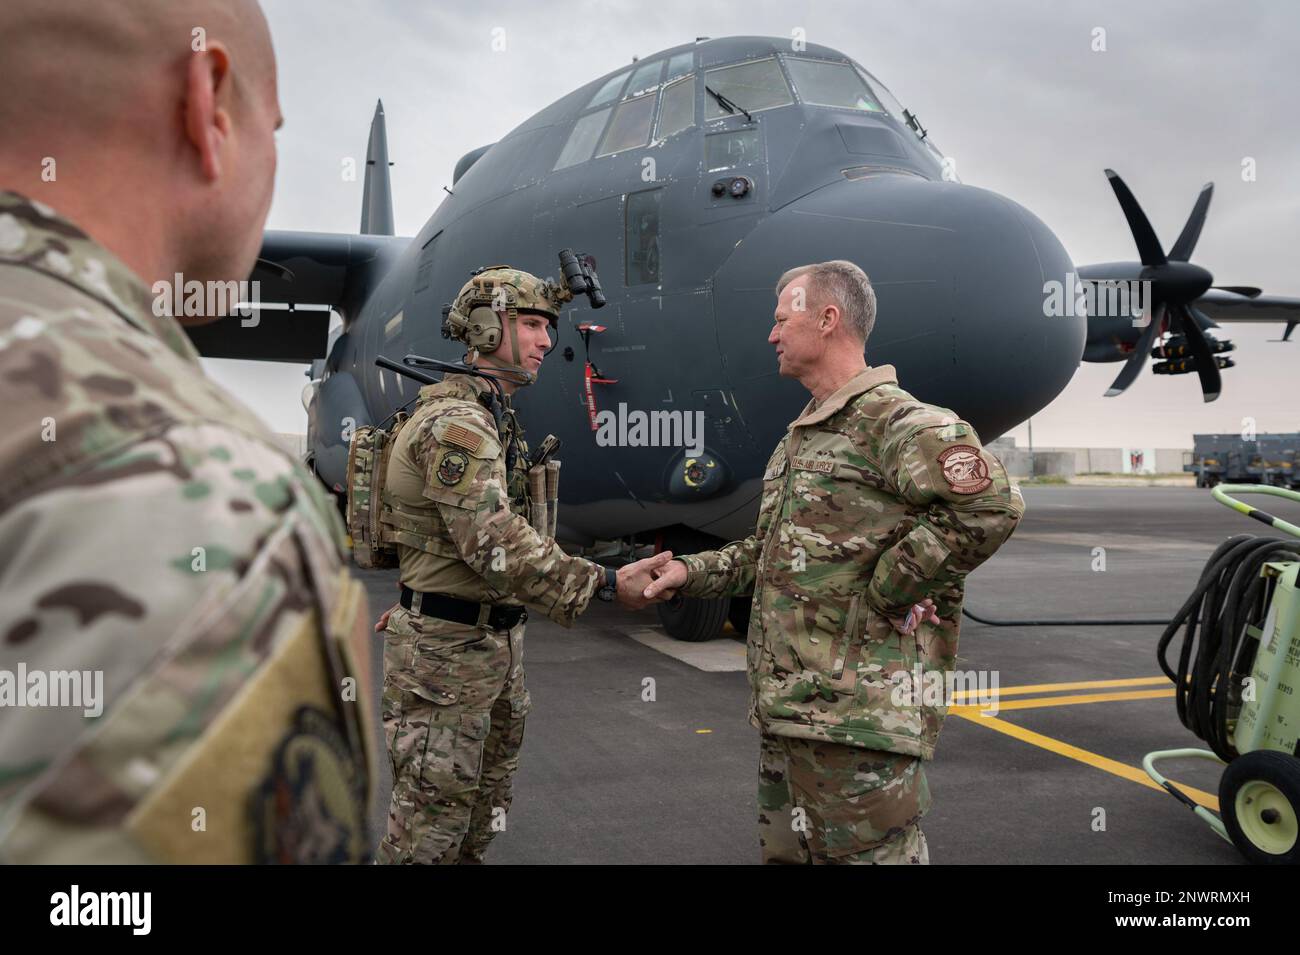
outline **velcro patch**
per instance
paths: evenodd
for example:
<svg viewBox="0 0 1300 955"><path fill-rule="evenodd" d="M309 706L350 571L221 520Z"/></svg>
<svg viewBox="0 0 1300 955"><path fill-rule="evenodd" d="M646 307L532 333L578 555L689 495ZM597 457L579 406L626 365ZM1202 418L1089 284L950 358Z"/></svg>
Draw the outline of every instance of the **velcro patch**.
<svg viewBox="0 0 1300 955"><path fill-rule="evenodd" d="M974 494L983 491L992 484L987 465L983 459L978 448L968 445L955 445L942 452L937 459L945 479L954 493L961 494Z"/></svg>
<svg viewBox="0 0 1300 955"><path fill-rule="evenodd" d="M793 457L792 462L793 466L797 469L830 474L834 469L834 462L830 460L824 459Z"/></svg>
<svg viewBox="0 0 1300 955"><path fill-rule="evenodd" d="M272 768L250 807L257 833L256 860L259 864L344 864L366 859L366 819L365 776L360 771L345 738L328 714L312 706L301 706L295 715L294 724L275 752Z"/></svg>
<svg viewBox="0 0 1300 955"><path fill-rule="evenodd" d="M464 449L472 453L477 453L483 441L483 436L455 422L447 425L442 436L442 441Z"/></svg>
<svg viewBox="0 0 1300 955"><path fill-rule="evenodd" d="M456 486L464 476L470 460L461 451L449 450L442 453L436 472L439 481L448 486Z"/></svg>

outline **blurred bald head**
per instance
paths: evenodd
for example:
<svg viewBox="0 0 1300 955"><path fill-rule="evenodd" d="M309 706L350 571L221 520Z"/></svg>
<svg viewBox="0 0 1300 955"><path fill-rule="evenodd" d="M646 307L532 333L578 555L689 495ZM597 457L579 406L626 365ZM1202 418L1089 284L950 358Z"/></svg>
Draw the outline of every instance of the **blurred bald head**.
<svg viewBox="0 0 1300 955"><path fill-rule="evenodd" d="M274 131L280 123L274 55L265 18L254 0L4 0L0 14L0 186L49 204L87 230L150 283L180 270L187 279L245 279L255 260L271 198L275 167Z"/></svg>

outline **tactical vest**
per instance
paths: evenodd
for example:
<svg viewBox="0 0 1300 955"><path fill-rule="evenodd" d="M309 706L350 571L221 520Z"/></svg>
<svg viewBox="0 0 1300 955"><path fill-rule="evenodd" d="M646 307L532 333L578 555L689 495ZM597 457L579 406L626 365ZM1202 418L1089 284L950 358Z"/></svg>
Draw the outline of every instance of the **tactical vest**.
<svg viewBox="0 0 1300 955"><path fill-rule="evenodd" d="M413 416L398 411L390 427L364 426L355 430L350 441L346 480L347 492L347 522L357 565L370 570L399 567L398 543L439 556L460 559L454 545L441 534L430 532L441 525L436 504L414 505L400 500L384 487L389 462L399 436ZM507 477L510 510L528 519L532 527L545 538L554 539L558 509L558 482L560 462L546 460L529 467L527 444L519 438L516 466ZM440 439L438 423L434 424L434 438Z"/></svg>
<svg viewBox="0 0 1300 955"><path fill-rule="evenodd" d="M382 520L383 481L390 455L398 435L410 418L405 412L397 412L390 427L364 426L354 430L350 441L346 475L347 498L346 518L356 564L365 569L394 568L398 566L397 538L387 531Z"/></svg>

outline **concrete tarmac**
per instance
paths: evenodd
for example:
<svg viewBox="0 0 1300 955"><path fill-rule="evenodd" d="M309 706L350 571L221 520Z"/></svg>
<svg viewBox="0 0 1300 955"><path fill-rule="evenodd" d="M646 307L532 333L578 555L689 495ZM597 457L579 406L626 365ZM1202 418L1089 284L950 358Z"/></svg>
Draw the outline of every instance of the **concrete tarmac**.
<svg viewBox="0 0 1300 955"><path fill-rule="evenodd" d="M490 863L596 863L741 864L758 862L755 820L758 738L748 721L743 639L730 632L710 644L682 644L664 635L653 609L639 614L596 603L570 631L534 614L527 627L525 661L533 703L507 825L489 852ZM1237 851L1141 773L1141 759L1147 751L1203 745L1177 721L1171 685L1155 662L1160 626L993 627L963 619L958 668L998 676L997 715L955 707L944 725L935 759L926 765L935 804L923 821L933 863L1072 864L1120 863L1241 864ZM1215 503L1207 491L1179 488L1043 487L1026 487L1027 515L1012 539L968 580L966 606L981 617L996 619L1168 619L1185 600L1215 545L1234 533L1267 534L1266 528ZM1219 766L1189 759L1161 766L1166 774L1216 809ZM394 602L396 572L363 572L376 612ZM1297 509L1271 499L1259 505L1297 522Z"/></svg>

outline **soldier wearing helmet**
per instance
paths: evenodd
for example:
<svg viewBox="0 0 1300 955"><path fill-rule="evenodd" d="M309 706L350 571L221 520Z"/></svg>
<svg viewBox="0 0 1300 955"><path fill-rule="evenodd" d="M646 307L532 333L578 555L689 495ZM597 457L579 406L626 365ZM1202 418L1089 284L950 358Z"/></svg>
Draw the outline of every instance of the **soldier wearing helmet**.
<svg viewBox="0 0 1300 955"><path fill-rule="evenodd" d="M563 552L554 539L554 513L529 493L529 474L546 463L531 458L510 399L516 390L536 381L541 364L557 339L559 310L572 296L569 290L504 265L477 270L444 313L443 335L467 345L466 362L480 374L447 374L441 382L421 388L416 409L397 433L383 481L385 520L396 530L402 600L385 615L385 682L383 713L394 776L387 834L377 851L380 861L391 863L480 863L493 834L503 828L530 703L521 653L528 607L568 627L594 596L640 608L650 569L672 558L665 553L615 571Z"/></svg>

